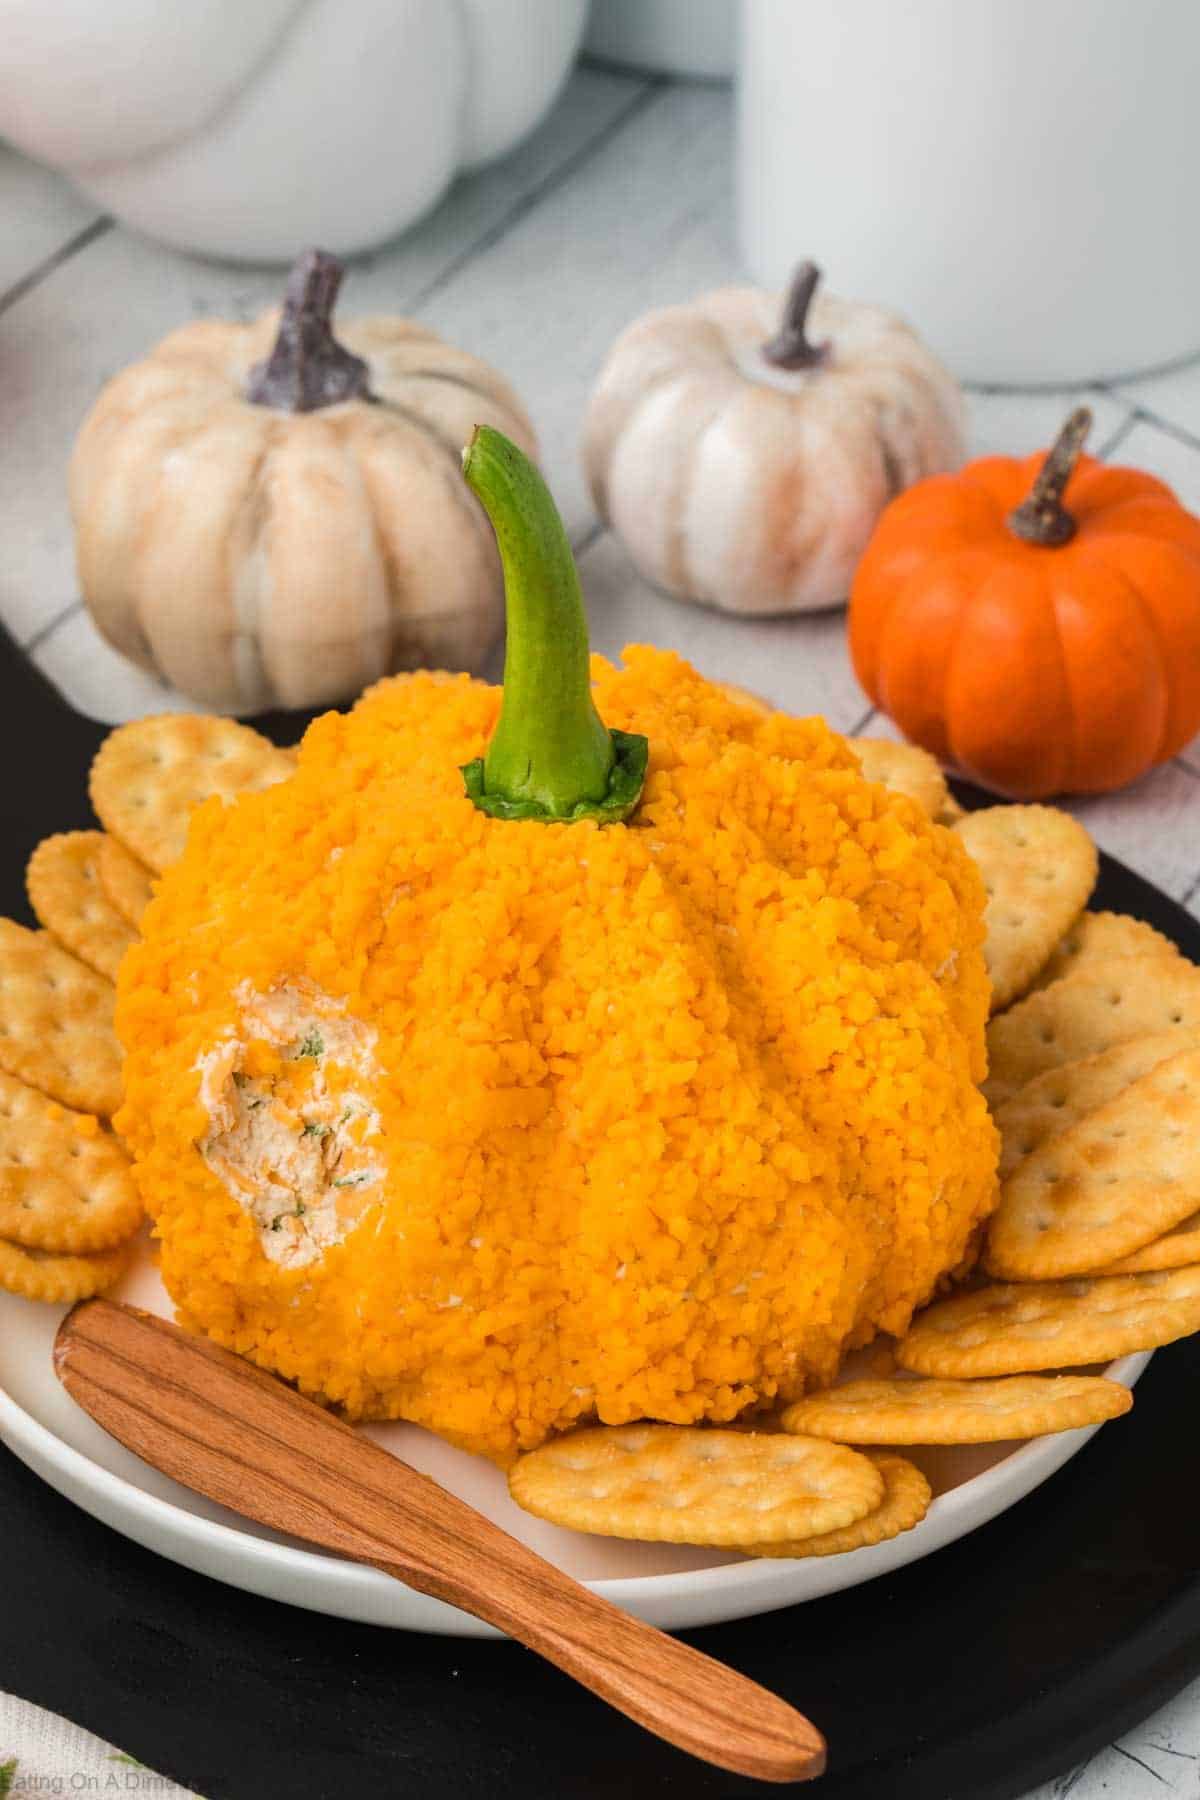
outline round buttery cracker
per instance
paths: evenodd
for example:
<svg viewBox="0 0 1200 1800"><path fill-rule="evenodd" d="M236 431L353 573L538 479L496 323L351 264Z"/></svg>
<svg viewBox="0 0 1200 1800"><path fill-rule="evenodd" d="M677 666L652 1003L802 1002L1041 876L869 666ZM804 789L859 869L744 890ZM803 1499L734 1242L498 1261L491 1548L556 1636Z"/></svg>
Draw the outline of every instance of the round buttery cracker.
<svg viewBox="0 0 1200 1800"><path fill-rule="evenodd" d="M93 1296L112 1286L125 1271L129 1256L128 1245L95 1254L63 1255L45 1253L0 1240L0 1288L28 1299L55 1304L70 1304Z"/></svg>
<svg viewBox="0 0 1200 1800"><path fill-rule="evenodd" d="M848 747L857 755L864 779L913 798L930 817L936 817L947 803L949 796L942 770L933 756L917 746L888 739L856 736L845 739Z"/></svg>
<svg viewBox="0 0 1200 1800"><path fill-rule="evenodd" d="M98 854L106 835L96 830L60 833L43 840L33 851L25 875L30 904L39 921L60 943L97 972L114 981L121 961L136 935L105 893L98 873Z"/></svg>
<svg viewBox="0 0 1200 1800"><path fill-rule="evenodd" d="M94 1116L71 1112L15 1078L0 1073L0 1237L25 1246L59 1254L106 1250L131 1237L143 1215L126 1153Z"/></svg>
<svg viewBox="0 0 1200 1800"><path fill-rule="evenodd" d="M982 874L987 893L985 958L992 984L992 1010L1003 1008L1027 989L1089 899L1098 874L1098 854L1090 836L1074 818L1059 809L1037 805L1002 805L967 813L954 828Z"/></svg>
<svg viewBox="0 0 1200 1800"><path fill-rule="evenodd" d="M121 1101L121 1054L113 1026L115 991L112 983L63 950L48 933L30 931L10 920L0 918L0 1069L80 1112L111 1116Z"/></svg>
<svg viewBox="0 0 1200 1800"><path fill-rule="evenodd" d="M1094 1271L1154 1240L1195 1211L1200 1198L1200 1137L1193 1128L1200 1113L1200 1049L1162 1061L1124 1091L1033 1151L1002 1185L999 1203L989 1220L984 1262L989 1273L1002 1279L1048 1279Z"/></svg>
<svg viewBox="0 0 1200 1800"><path fill-rule="evenodd" d="M294 758L249 727L228 718L186 714L168 714L138 720L117 728L105 739L92 764L89 787L94 810L107 831L157 873L177 861L185 847L189 819L196 806L214 795L226 800L279 783L294 772Z"/></svg>
<svg viewBox="0 0 1200 1800"><path fill-rule="evenodd" d="M986 1380L920 1379L863 1379L815 1393L788 1407L781 1417L785 1429L850 1444L897 1445L958 1445L1024 1439L1098 1423L1129 1411L1133 1395L1119 1383L1093 1376L1014 1376Z"/></svg>
<svg viewBox="0 0 1200 1800"><path fill-rule="evenodd" d="M841 1446L786 1435L650 1424L585 1429L551 1441L518 1460L509 1473L510 1492L523 1509L571 1529L624 1538L733 1547L807 1537L853 1524L880 1504L884 1489L881 1474L866 1458Z"/></svg>
<svg viewBox="0 0 1200 1800"><path fill-rule="evenodd" d="M1034 985L1039 987L1118 957L1131 956L1178 956L1178 949L1169 939L1141 920L1110 912L1092 912L1084 911L1060 942L1040 972Z"/></svg>
<svg viewBox="0 0 1200 1800"><path fill-rule="evenodd" d="M1089 1114L1122 1094L1129 1086L1164 1061L1191 1049L1200 1048L1200 1032L1179 1029L1135 1038L1099 1054L1049 1070L1028 1083L995 1111L995 1122L1001 1134L1000 1180L1006 1181L1024 1159L1046 1141L1063 1133Z"/></svg>
<svg viewBox="0 0 1200 1800"><path fill-rule="evenodd" d="M997 1284L937 1303L918 1315L897 1348L899 1365L917 1374L968 1379L1104 1363L1126 1354L1159 1347L1200 1329L1200 1267L1131 1275L1082 1277L1058 1282Z"/></svg>
<svg viewBox="0 0 1200 1800"><path fill-rule="evenodd" d="M1184 1267L1200 1263L1200 1210L1191 1214L1166 1233L1116 1262L1105 1266L1101 1273L1108 1275L1130 1274Z"/></svg>
<svg viewBox="0 0 1200 1800"><path fill-rule="evenodd" d="M1155 958L1121 957L1033 992L990 1022L987 1030L989 1074L984 1090L994 1110L1014 1096L1017 1091L1045 1071L1098 1054L1138 1037L1170 1030L1200 1031L1200 969L1178 956Z"/></svg>
<svg viewBox="0 0 1200 1800"><path fill-rule="evenodd" d="M882 1476L884 1491L879 1505L852 1525L804 1539L763 1545L742 1546L746 1555L754 1557L801 1558L842 1554L889 1540L914 1527L926 1515L932 1496L930 1484L924 1474L905 1458L884 1452L864 1452Z"/></svg>
<svg viewBox="0 0 1200 1800"><path fill-rule="evenodd" d="M114 837L106 832L100 834L100 843L97 854L97 869L101 885L111 903L135 932L139 930L143 914L153 896L153 884L150 870Z"/></svg>

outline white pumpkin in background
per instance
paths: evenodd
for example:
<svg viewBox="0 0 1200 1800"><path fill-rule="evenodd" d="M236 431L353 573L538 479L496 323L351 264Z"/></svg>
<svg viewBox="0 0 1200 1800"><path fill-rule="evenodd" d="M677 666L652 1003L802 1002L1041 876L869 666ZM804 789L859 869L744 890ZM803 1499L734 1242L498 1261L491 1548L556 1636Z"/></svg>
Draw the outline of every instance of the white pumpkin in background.
<svg viewBox="0 0 1200 1800"><path fill-rule="evenodd" d="M575 56L587 8L584 0L0 0L0 135L67 173L84 191L137 230L190 251L255 261L289 261L297 243L317 241L340 253L356 252L389 238L429 209L457 173L501 156L533 128L557 94Z"/></svg>
<svg viewBox="0 0 1200 1800"><path fill-rule="evenodd" d="M81 591L99 631L118 651L210 707L229 712L311 708L350 697L389 671L424 666L477 670L499 638L503 621L503 581L493 533L478 502L461 478L461 450L476 423L491 423L534 455L534 428L501 375L409 319L382 316L347 323L335 340L330 321L342 270L335 259L310 251L295 265L284 307L249 325L206 319L182 327L107 384L82 427L72 456L69 483Z"/></svg>
<svg viewBox="0 0 1200 1800"><path fill-rule="evenodd" d="M955 468L965 455L963 402L957 384L907 324L881 309L816 292L820 272L806 262L783 300L753 288L728 288L646 315L624 332L611 351L588 404L583 458L595 504L646 579L670 593L746 615L803 612L840 603L880 513L894 495L927 475Z"/></svg>

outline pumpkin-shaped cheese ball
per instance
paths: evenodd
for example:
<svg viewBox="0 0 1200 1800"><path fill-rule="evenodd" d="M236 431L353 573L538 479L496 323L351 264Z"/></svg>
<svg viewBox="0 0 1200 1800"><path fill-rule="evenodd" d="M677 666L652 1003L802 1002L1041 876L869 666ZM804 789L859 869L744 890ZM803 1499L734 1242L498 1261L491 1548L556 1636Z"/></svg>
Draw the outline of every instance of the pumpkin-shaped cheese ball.
<svg viewBox="0 0 1200 1800"><path fill-rule="evenodd" d="M881 309L816 292L819 272L808 262L798 270L781 311L779 298L751 288L726 288L642 317L616 341L593 393L585 423L584 462L597 508L624 542L640 573L666 591L740 614L801 612L841 603L879 514L894 495L926 475L956 467L964 455L963 404L955 381L904 322Z"/></svg>
<svg viewBox="0 0 1200 1800"><path fill-rule="evenodd" d="M248 325L206 319L183 327L107 384L81 430L70 464L70 492L81 590L99 630L119 651L217 711L314 707L352 696L386 672L431 664L475 670L494 646L502 623L503 587L494 541L483 510L459 478L460 448L476 422L492 422L533 452L534 432L516 396L497 372L408 319L375 316L345 325L335 340L330 322L342 271L333 258L310 251L295 265L283 309Z"/></svg>
<svg viewBox="0 0 1200 1800"><path fill-rule="evenodd" d="M726 1420L832 1375L845 1346L905 1325L946 1271L957 1267L995 1196L996 1137L980 1093L987 1005L981 880L959 842L906 799L864 782L851 751L820 722L755 713L663 651L631 649L624 670L592 662L571 555L544 484L514 446L486 429L472 443L466 475L497 522L509 585L506 689L423 674L384 681L348 715L326 714L305 735L296 775L267 792L197 811L184 858L166 873L120 974L117 1026L126 1050L126 1102L118 1120L162 1244L162 1273L185 1321L356 1416L408 1418L502 1460L581 1420Z"/></svg>
<svg viewBox="0 0 1200 1800"><path fill-rule="evenodd" d="M1092 414L1079 407L1044 458L987 457L916 488L889 507L856 575L848 622L856 675L869 695L917 743L991 789L1022 800L1119 788L1177 754L1200 730L1200 523L1155 476L1081 454Z"/></svg>

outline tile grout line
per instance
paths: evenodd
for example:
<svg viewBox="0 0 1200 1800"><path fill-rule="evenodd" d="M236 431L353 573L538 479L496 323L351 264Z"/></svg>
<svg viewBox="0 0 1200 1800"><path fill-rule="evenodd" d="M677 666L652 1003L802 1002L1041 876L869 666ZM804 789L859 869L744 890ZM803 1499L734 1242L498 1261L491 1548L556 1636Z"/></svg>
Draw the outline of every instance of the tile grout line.
<svg viewBox="0 0 1200 1800"><path fill-rule="evenodd" d="M1053 1800L1067 1800L1096 1760L1094 1755L1061 1778L1053 1790Z"/></svg>
<svg viewBox="0 0 1200 1800"><path fill-rule="evenodd" d="M58 611L47 623L37 629L29 639L20 646L26 656L31 656L46 644L49 639L68 621L84 609L84 601L79 598Z"/></svg>
<svg viewBox="0 0 1200 1800"><path fill-rule="evenodd" d="M1168 1785L1164 1777L1155 1770L1146 1762L1127 1749L1120 1742L1114 1742L1111 1747L1114 1752L1147 1772L1157 1782L1164 1786Z"/></svg>
<svg viewBox="0 0 1200 1800"><path fill-rule="evenodd" d="M1106 461L1134 430L1140 421L1137 409L1130 409L1123 420L1095 452L1096 457L1102 461Z"/></svg>
<svg viewBox="0 0 1200 1800"><path fill-rule="evenodd" d="M571 549L576 560L582 559L595 545L606 532L607 527L603 520L597 517L571 541Z"/></svg>
<svg viewBox="0 0 1200 1800"><path fill-rule="evenodd" d="M1146 424L1153 429L1160 430L1187 448L1200 451L1200 436L1140 403L1134 407L1135 421Z"/></svg>
<svg viewBox="0 0 1200 1800"><path fill-rule="evenodd" d="M1083 404L1089 404L1095 400L1104 400L1116 407L1123 416L1101 445L1094 453L1099 460L1106 460L1134 427L1137 421L1137 410L1134 404L1115 395L1100 382L1087 383L1080 391Z"/></svg>
<svg viewBox="0 0 1200 1800"><path fill-rule="evenodd" d="M969 392L981 394L1007 393L1032 396L1059 394L1066 396L1084 391L1101 392L1121 404L1132 407L1135 403L1123 397L1120 390L1135 383L1167 378L1200 364L1200 348L1155 369L1129 372L1106 378L1081 378L1071 381L1018 382L974 381L966 380L960 384Z"/></svg>
<svg viewBox="0 0 1200 1800"><path fill-rule="evenodd" d="M105 214L94 220L39 263L0 295L0 316L4 313L61 266L113 228L114 220Z"/></svg>
<svg viewBox="0 0 1200 1800"><path fill-rule="evenodd" d="M654 77L641 82L626 105L587 142L583 144L518 198L503 215L484 230L406 302L406 311L417 313L478 257L494 246L551 194L574 176L576 172L614 140L673 84L665 77Z"/></svg>

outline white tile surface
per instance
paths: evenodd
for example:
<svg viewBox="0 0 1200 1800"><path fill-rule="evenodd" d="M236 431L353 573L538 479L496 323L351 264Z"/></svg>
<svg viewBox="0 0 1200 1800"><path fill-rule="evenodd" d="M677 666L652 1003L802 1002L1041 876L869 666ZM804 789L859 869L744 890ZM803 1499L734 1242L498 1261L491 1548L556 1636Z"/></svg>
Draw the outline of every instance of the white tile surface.
<svg viewBox="0 0 1200 1800"><path fill-rule="evenodd" d="M846 647L843 613L835 611L789 619L741 620L661 594L633 572L624 549L611 533L604 533L579 560L587 600L592 641L595 649L615 658L629 642L647 642L676 650L699 668L755 691L774 704L798 714L821 712L838 728L849 731L869 706L854 677Z"/></svg>
<svg viewBox="0 0 1200 1800"><path fill-rule="evenodd" d="M32 272L99 217L98 208L79 197L59 175L23 157L0 142L0 284L0 300Z"/></svg>
<svg viewBox="0 0 1200 1800"><path fill-rule="evenodd" d="M614 336L640 313L737 277L731 215L731 122L727 94L717 87L668 85L655 90L623 131L499 240L466 267L422 311L434 328L472 345L497 362L531 401L542 438L543 460L569 530L576 536L593 517L578 461L578 438L588 392Z"/></svg>
<svg viewBox="0 0 1200 1800"><path fill-rule="evenodd" d="M197 704L127 662L105 643L84 611L77 609L31 651L36 664L56 685L76 711L107 724L116 724L138 717L170 711L201 711Z"/></svg>
<svg viewBox="0 0 1200 1800"><path fill-rule="evenodd" d="M1200 840L1200 776L1177 762L1155 769L1140 782L1116 794L1066 802L1071 810L1086 826L1100 847L1142 874L1179 900L1192 895L1200 870L1197 860Z"/></svg>
<svg viewBox="0 0 1200 1800"><path fill-rule="evenodd" d="M1200 511L1200 444L1195 444L1144 419L1139 419L1121 440L1113 459L1117 463L1143 469L1165 481L1183 504L1195 511Z"/></svg>
<svg viewBox="0 0 1200 1800"><path fill-rule="evenodd" d="M1118 398L1138 406L1157 419L1181 429L1200 441L1200 358L1190 363L1160 374L1117 385L1113 391Z"/></svg>
<svg viewBox="0 0 1200 1800"><path fill-rule="evenodd" d="M576 458L577 435L588 388L613 337L637 313L738 276L730 212L731 103L720 88L676 86L591 69L580 72L543 130L502 164L457 186L441 209L402 241L352 267L345 297L349 310L415 310L435 327L495 361L521 390L540 428L547 468L580 555L596 647L614 655L632 638L674 646L700 665L796 711L822 711L842 729L859 729L867 709L850 667L840 613L781 621L736 621L662 596L635 577L620 543L596 529ZM0 458L0 512L7 529L0 569L0 614L79 709L109 722L188 704L123 663L100 641L76 598L62 477L75 427L104 379L184 318L211 313L247 317L277 296L279 273L198 262L152 246L119 229L95 233L96 213L54 176L0 146L0 297L16 294L0 318L0 378L8 452ZM1045 445L1072 404L1085 398L1096 414L1091 446L1161 475L1188 505L1200 510L1200 368L1197 364L1104 391L976 392L969 397L972 452L1022 454ZM1075 805L1102 844L1200 912L1200 748L1125 793ZM1144 1800L1174 1794L1200 1800L1200 1684L1083 1769L1069 1772L1028 1800ZM891 725L876 716L866 729L888 734Z"/></svg>
<svg viewBox="0 0 1200 1800"><path fill-rule="evenodd" d="M1059 391L1011 392L993 390L972 392L968 397L970 450L975 455L1028 456L1050 443L1073 408L1086 403L1093 412L1094 421L1087 445L1093 454L1102 454L1118 433L1128 426L1132 411L1117 398L1099 389L1071 389Z"/></svg>

